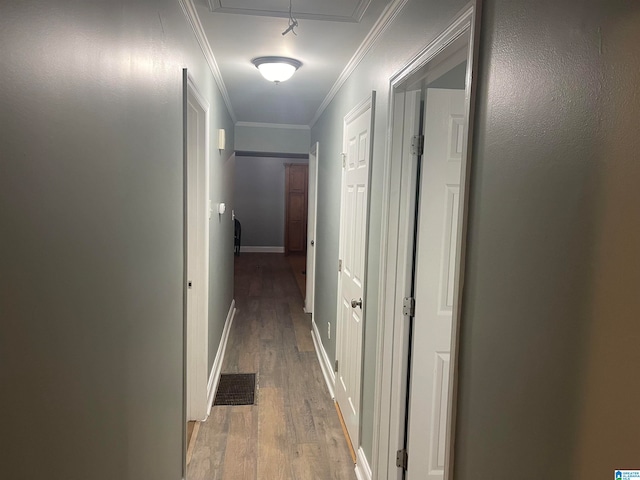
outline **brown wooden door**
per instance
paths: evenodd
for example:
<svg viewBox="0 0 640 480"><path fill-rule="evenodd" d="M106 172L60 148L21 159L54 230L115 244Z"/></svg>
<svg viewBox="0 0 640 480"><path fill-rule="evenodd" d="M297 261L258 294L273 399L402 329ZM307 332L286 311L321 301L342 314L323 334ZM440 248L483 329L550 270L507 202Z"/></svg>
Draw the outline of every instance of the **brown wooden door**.
<svg viewBox="0 0 640 480"><path fill-rule="evenodd" d="M304 164L285 164L285 253L306 253L307 227L307 197L308 175L308 165Z"/></svg>

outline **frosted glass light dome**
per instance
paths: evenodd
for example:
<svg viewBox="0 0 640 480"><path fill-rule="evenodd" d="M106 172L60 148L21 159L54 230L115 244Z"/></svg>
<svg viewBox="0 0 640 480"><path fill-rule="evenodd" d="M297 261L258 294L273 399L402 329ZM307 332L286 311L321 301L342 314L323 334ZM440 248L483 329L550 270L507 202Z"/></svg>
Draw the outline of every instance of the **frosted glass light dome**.
<svg viewBox="0 0 640 480"><path fill-rule="evenodd" d="M262 75L266 80L278 83L283 82L291 78L296 71L302 64L300 61L291 58L283 57L270 57L260 57L251 61L258 69Z"/></svg>

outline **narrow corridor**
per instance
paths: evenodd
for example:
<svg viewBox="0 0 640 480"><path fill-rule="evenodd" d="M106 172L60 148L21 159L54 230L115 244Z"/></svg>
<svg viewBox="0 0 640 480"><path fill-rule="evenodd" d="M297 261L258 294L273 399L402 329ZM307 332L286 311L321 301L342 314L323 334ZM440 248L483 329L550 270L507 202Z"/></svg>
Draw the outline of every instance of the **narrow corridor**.
<svg viewBox="0 0 640 480"><path fill-rule="evenodd" d="M193 453L188 469L188 480L278 479L305 480L317 479L348 480L355 479L354 467L333 402L329 395L317 358L310 332L311 326L310 316L303 313L303 299L289 263L284 255L243 253L235 262L235 296L237 312L231 330L222 369L223 373L257 373L257 391L256 404L252 406L214 406L208 420L200 426Z"/></svg>

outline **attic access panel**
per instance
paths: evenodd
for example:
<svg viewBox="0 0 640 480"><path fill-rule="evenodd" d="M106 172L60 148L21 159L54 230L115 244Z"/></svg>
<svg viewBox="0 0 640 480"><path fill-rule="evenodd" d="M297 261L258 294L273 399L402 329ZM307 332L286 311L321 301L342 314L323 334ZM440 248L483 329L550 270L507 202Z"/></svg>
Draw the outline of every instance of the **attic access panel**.
<svg viewBox="0 0 640 480"><path fill-rule="evenodd" d="M371 1L372 0L324 0L320 1L314 0L293 0L293 12L295 17L299 19L317 20L324 21L360 22ZM210 10L215 13L228 13L277 17L289 17L289 2L285 0L208 0Z"/></svg>

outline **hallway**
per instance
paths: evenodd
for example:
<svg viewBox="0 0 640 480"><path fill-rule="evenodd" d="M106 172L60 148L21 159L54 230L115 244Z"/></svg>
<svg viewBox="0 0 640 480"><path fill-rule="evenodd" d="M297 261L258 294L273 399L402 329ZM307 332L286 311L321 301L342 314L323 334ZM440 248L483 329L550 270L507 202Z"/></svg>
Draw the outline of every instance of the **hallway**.
<svg viewBox="0 0 640 480"><path fill-rule="evenodd" d="M342 429L319 366L310 332L311 328L310 317L303 313L303 300L289 263L284 255L245 253L235 259L235 296L237 312L232 327L222 369L223 373L257 373L257 400L254 406L213 406L209 420L200 426L188 472L188 480L277 479L305 480L325 479L340 480L355 479L354 467Z"/></svg>

